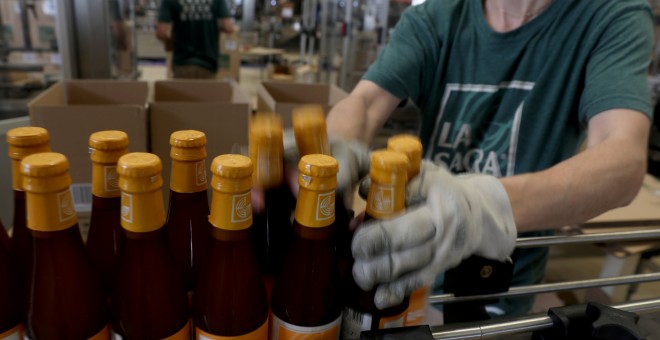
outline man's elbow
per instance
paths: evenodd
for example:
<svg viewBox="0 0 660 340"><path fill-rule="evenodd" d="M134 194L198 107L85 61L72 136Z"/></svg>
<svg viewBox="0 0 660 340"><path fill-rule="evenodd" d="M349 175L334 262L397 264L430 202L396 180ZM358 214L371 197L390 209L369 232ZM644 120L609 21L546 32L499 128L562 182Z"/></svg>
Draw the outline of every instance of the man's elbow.
<svg viewBox="0 0 660 340"><path fill-rule="evenodd" d="M647 172L647 158L641 158L631 162L630 167L630 173L627 179L622 182L627 183L621 195L618 204L619 207L627 206L635 199L639 192L643 184L646 172Z"/></svg>

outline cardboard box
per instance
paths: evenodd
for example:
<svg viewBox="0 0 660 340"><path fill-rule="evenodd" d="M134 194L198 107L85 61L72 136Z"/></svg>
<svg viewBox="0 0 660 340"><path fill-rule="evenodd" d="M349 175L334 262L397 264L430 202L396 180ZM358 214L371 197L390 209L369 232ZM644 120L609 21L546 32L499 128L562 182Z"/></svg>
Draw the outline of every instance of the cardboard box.
<svg viewBox="0 0 660 340"><path fill-rule="evenodd" d="M18 0L5 0L0 2L0 12L2 23L2 31L4 35L4 39L9 48L15 48L17 49L25 47L23 26L21 20L21 14L20 5Z"/></svg>
<svg viewBox="0 0 660 340"><path fill-rule="evenodd" d="M169 193L170 163L170 149L169 138L173 131L192 129L204 132L207 137L207 172L210 167L213 158L221 154L234 153L240 153L248 145L248 122L251 112L250 101L237 83L231 80L227 81L207 80L167 80L154 83L154 99L150 107L151 146L152 152L159 156L163 162L164 191L166 199Z"/></svg>
<svg viewBox="0 0 660 340"><path fill-rule="evenodd" d="M326 115L332 107L340 101L348 96L348 93L335 85L321 84L314 84L287 82L267 81L260 84L258 89L257 98L257 110L276 112L282 116L283 124L285 128L292 127L292 112L295 107L304 104L318 104L322 105Z"/></svg>
<svg viewBox="0 0 660 340"><path fill-rule="evenodd" d="M50 134L52 150L66 155L70 163L70 172L73 183L72 188L77 211L84 211L90 207L91 201L91 164L88 148L88 139L93 132L113 129L125 131L129 137L129 152L143 151L149 151L147 104L148 100L148 86L147 82L100 80L71 80L57 83L27 104L32 125L46 128ZM86 196L90 202L84 201Z"/></svg>

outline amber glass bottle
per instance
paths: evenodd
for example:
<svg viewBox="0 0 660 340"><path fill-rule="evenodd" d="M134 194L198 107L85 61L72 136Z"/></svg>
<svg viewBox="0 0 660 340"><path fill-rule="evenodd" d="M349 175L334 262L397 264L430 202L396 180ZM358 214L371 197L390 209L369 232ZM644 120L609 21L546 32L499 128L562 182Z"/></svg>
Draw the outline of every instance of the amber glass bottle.
<svg viewBox="0 0 660 340"><path fill-rule="evenodd" d="M420 170L423 148L420 139L416 136L408 134L400 134L392 137L388 139L387 148L388 150L400 153L406 156L408 160L407 179L411 180L419 174ZM404 326L415 326L424 324L426 321L426 307L428 303L429 286L423 286L413 292L410 296L409 306L406 314Z"/></svg>
<svg viewBox="0 0 660 340"><path fill-rule="evenodd" d="M215 158L211 166L213 195L210 222L213 226L207 256L201 269L193 296L193 317L196 329L196 339L224 339L238 337L245 340L252 339L257 340L266 339L268 335L268 300L265 287L260 272L250 235L252 220L251 195L253 166L250 158L240 155L223 155Z"/></svg>
<svg viewBox="0 0 660 340"><path fill-rule="evenodd" d="M118 159L128 152L128 137L125 132L112 130L91 133L89 140L90 156L92 163L92 205L90 226L86 246L93 265L101 280L107 296L109 296L118 260L118 253L121 248L120 199L120 192L118 183L117 164Z"/></svg>
<svg viewBox="0 0 660 340"><path fill-rule="evenodd" d="M9 148L9 156L12 160L12 169L14 200L14 206L12 228L12 235L11 248L12 258L16 263L16 267L19 272L19 282L23 282L28 265L31 261L32 247L32 237L26 225L25 193L22 187L22 176L20 170L20 161L27 156L32 154L50 151L49 143L49 135L46 129L38 127L19 127L11 130L7 132L6 138Z"/></svg>
<svg viewBox="0 0 660 340"><path fill-rule="evenodd" d="M112 319L114 332L127 339L188 339L190 335L190 324L188 300L183 284L178 275L163 227L165 223L165 214L161 190L162 186L162 164L158 156L147 153L128 153L119 159L117 169L121 194L121 224L124 230L124 245L119 257L119 267L112 294Z"/></svg>
<svg viewBox="0 0 660 340"><path fill-rule="evenodd" d="M0 304L0 339L19 340L23 340L23 335L21 321L21 312L19 309L18 276L13 263L10 258L9 245L7 236L3 226L0 222L0 236L4 241L0 243L0 301L3 301Z"/></svg>
<svg viewBox="0 0 660 340"><path fill-rule="evenodd" d="M261 113L252 118L250 124L249 141L250 157L254 165L253 177L255 186L264 191L265 212L253 215L253 235L260 265L269 287L273 278L277 273L291 235L291 213L293 206L293 196L284 181L283 164L283 135L281 118L274 114Z"/></svg>
<svg viewBox="0 0 660 340"><path fill-rule="evenodd" d="M10 250L10 240L8 236L5 228L1 221L0 222L0 246L4 247L9 253Z"/></svg>
<svg viewBox="0 0 660 340"><path fill-rule="evenodd" d="M21 163L21 172L23 176L23 187L26 193L27 223L33 237L33 254L28 287L27 334L31 339L110 339L105 295L97 277L94 273L86 253L77 222L77 218L70 190L69 163L64 155L57 153L40 153L25 157Z"/></svg>
<svg viewBox="0 0 660 340"><path fill-rule="evenodd" d="M327 129L324 112L320 105L304 105L296 107L293 111L292 118L295 139L298 150L301 157L310 154L318 154L331 155L331 151L327 133ZM336 232L336 244L338 255L338 262L341 285L343 287L345 278L350 272L349 266L351 262L350 241L351 243L352 233L348 227L350 221L354 213L352 209L347 209L341 193L337 193L336 200L336 216L335 220Z"/></svg>
<svg viewBox="0 0 660 340"><path fill-rule="evenodd" d="M207 194L206 158L207 154L205 147L207 141L206 136L203 132L192 130L183 130L172 133L170 137L171 153L171 163L170 190L168 215L166 227L168 238L176 266L187 290L192 292L194 285L194 279L201 261L205 258L209 235L211 227L208 221L209 209Z"/></svg>
<svg viewBox="0 0 660 340"><path fill-rule="evenodd" d="M271 304L272 314L271 339L339 339L342 303L339 292L339 277L333 239L335 231L335 202L336 176L338 169L337 161L330 156L314 154L302 157L299 164L300 173L298 182L300 186L293 226L294 233L292 242L273 288Z"/></svg>
<svg viewBox="0 0 660 340"><path fill-rule="evenodd" d="M370 175L371 183L367 201L365 220L374 219L389 219L405 212L405 188L407 181L407 167L408 161L406 156L392 151L380 150L373 152L371 156L371 166ZM353 279L347 281L349 285L345 292L345 299L346 303L342 328L342 339L360 339L360 331L400 327L404 326L405 313L408 307L408 297L400 305L381 310L374 305L375 288L369 291L364 291L359 288Z"/></svg>

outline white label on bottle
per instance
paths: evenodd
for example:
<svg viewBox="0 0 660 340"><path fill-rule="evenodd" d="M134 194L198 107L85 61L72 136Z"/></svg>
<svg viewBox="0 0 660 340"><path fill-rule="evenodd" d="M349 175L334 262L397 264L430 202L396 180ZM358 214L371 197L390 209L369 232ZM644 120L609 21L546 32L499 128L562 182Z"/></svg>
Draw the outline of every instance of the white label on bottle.
<svg viewBox="0 0 660 340"><path fill-rule="evenodd" d="M334 191L327 193L319 194L317 199L316 220L319 221L327 220L333 218L335 215L335 195Z"/></svg>
<svg viewBox="0 0 660 340"><path fill-rule="evenodd" d="M286 322L280 319L276 315L272 315L272 335L271 340L286 340L290 339L301 340L338 340L340 336L340 331L342 319L341 315L329 324L313 327L307 327L297 326Z"/></svg>
<svg viewBox="0 0 660 340"><path fill-rule="evenodd" d="M367 313L363 313L355 310L348 307L345 307L343 315L344 315L342 323L342 339L360 339L360 332L371 329L372 315Z"/></svg>
<svg viewBox="0 0 660 340"><path fill-rule="evenodd" d="M250 196L250 192L246 192L248 193L233 195L232 200L232 210L231 223L237 223L246 221L252 217L252 210Z"/></svg>
<svg viewBox="0 0 660 340"><path fill-rule="evenodd" d="M372 182L372 188L371 189L374 196L370 201L370 208L375 212L386 213L390 213L394 212L394 190L392 186L386 186L377 184Z"/></svg>
<svg viewBox="0 0 660 340"><path fill-rule="evenodd" d="M122 192L121 201L121 219L125 221L125 222L132 223L133 221L133 212L132 195L124 192Z"/></svg>
<svg viewBox="0 0 660 340"><path fill-rule="evenodd" d="M59 222L64 222L76 217L76 213L71 191L69 189L64 191L57 194L57 199L59 208L58 210L59 218Z"/></svg>
<svg viewBox="0 0 660 340"><path fill-rule="evenodd" d="M196 185L199 186L203 185L207 183L206 169L205 160L201 160L203 161L200 161L195 164L196 168Z"/></svg>
<svg viewBox="0 0 660 340"><path fill-rule="evenodd" d="M117 166L104 166L104 190L107 192L115 192L119 191L119 177L117 171Z"/></svg>

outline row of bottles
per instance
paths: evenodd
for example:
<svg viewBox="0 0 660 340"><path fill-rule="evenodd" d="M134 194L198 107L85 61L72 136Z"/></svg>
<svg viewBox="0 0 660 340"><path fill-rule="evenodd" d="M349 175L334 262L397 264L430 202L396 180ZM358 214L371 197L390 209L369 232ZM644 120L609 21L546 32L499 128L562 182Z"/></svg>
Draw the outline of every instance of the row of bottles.
<svg viewBox="0 0 660 340"><path fill-rule="evenodd" d="M14 188L17 201L28 196L28 227L24 227L28 247L44 244L60 244L26 251L17 242L21 223L15 223L11 251L6 257L10 270L17 271L18 316L30 315L23 323L30 338L58 338L57 331L79 329L79 333L67 333L59 338L105 336L112 329L116 335L128 338L188 338L193 324L198 337L251 335L254 339L264 339L267 331L274 340L309 334L336 339L344 322L344 338L351 338L346 331L347 317L362 313L376 319L386 315L374 308L372 294L369 306L351 307L350 301L363 301L350 294L369 295L362 291L351 292L349 216L340 198L335 198L337 163L329 154L324 116L321 110L305 108L294 114L295 138L302 158L299 164L299 194L297 202L284 182L281 120L275 115L259 115L250 124L250 158L234 155L217 156L211 166L213 195L210 211L207 199L205 135L198 131L177 131L171 137L172 175L168 213L164 210L161 193L162 164L154 154L127 153L128 137L121 131L102 131L90 136L93 183L93 211L86 251L80 238L68 186L68 163L63 155L42 153L48 150L48 133L39 127L15 132L31 136L23 139L8 136L14 168ZM86 305L69 305L72 310L84 307L84 318L67 312L42 325L34 308L48 311L49 304L35 298L36 289L59 293L57 303L69 304L84 298ZM249 192L253 184L266 192L266 212L252 217ZM58 214L30 214L30 199L44 202L57 196ZM397 158L395 169L408 169L408 160L397 154L381 151L373 154L372 164L390 164L389 158ZM73 263L80 263L64 283L53 281L63 272L55 266L68 266ZM60 179L47 181L51 194L30 193L51 175ZM361 324L360 330L413 323L376 324ZM2 322L6 320L0 308L0 335L5 335ZM45 222L63 216L74 216L57 223ZM29 311L21 310L21 301L30 301ZM73 285L67 284L77 275L86 276ZM26 157L33 153L46 158L36 161ZM44 223L43 230L32 226L35 219ZM103 307L109 299L111 306L107 315ZM412 158L410 152L389 147ZM88 327L70 325L72 319ZM407 174L393 176L404 182ZM368 207L378 199L370 195ZM377 171L394 171L390 165ZM403 190L393 190L392 195L404 194ZM90 308L100 300L100 309ZM39 333L46 328L52 333Z"/></svg>

